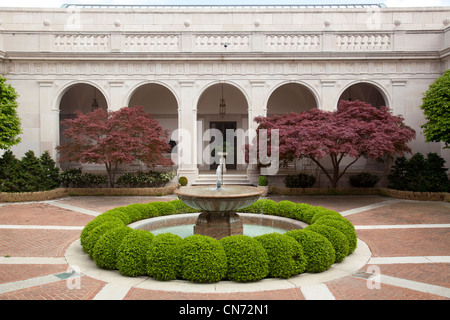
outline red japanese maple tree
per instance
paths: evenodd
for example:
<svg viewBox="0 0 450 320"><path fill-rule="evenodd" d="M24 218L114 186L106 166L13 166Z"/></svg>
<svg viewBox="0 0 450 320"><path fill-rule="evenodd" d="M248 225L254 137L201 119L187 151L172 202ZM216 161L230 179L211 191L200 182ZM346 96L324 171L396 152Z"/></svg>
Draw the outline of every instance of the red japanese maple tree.
<svg viewBox="0 0 450 320"><path fill-rule="evenodd" d="M405 124L402 117L393 115L389 109L385 107L376 108L367 103L359 101L340 101L337 110L332 112L315 109L299 113L292 113L267 117L258 117L254 120L259 124L258 129L267 129L270 137L270 129L279 129L279 153L280 161L291 161L297 158L310 158L325 174L331 182L332 187L336 187L339 180L351 165L355 163L361 157L376 159L397 154L402 154L411 150L406 144L415 137L415 131ZM326 156L330 157L333 168L330 173L321 161ZM341 168L341 161L347 157L351 157L351 162Z"/></svg>
<svg viewBox="0 0 450 320"><path fill-rule="evenodd" d="M77 111L76 118L62 121L61 125L68 127L62 134L71 140L56 147L60 154L59 162L72 161L87 163L105 164L109 179L110 187L114 187L115 176L119 163L131 163L136 160L141 161L150 168L157 165L168 166L173 164L171 160L164 157L164 153L171 151L168 142L168 131L163 129L154 118L145 112L143 106L129 108L125 107L117 111L106 111L100 108L85 114Z"/></svg>

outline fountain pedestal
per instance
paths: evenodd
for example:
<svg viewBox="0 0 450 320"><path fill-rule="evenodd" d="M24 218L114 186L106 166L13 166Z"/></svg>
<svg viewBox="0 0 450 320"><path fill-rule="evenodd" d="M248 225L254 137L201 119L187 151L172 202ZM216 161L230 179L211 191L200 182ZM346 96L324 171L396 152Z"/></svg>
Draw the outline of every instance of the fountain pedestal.
<svg viewBox="0 0 450 320"><path fill-rule="evenodd" d="M199 234L209 236L218 239L228 236L235 235L243 235L243 226L239 216L236 212L202 212L199 216L194 227L194 234Z"/></svg>
<svg viewBox="0 0 450 320"><path fill-rule="evenodd" d="M199 186L183 187L175 191L181 201L192 208L200 209L201 212L194 227L194 234L206 235L218 239L231 235L239 235L243 234L243 229L242 224L236 210L249 206L259 198L263 191L255 187L239 186L223 186L219 185L217 187L211 186Z"/></svg>

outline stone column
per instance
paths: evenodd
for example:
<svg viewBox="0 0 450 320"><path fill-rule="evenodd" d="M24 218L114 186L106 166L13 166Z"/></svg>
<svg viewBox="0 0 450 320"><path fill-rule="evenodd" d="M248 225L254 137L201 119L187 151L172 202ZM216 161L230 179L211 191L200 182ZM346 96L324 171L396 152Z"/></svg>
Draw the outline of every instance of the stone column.
<svg viewBox="0 0 450 320"><path fill-rule="evenodd" d="M59 143L59 109L52 109L53 94L52 96L53 81L44 80L38 81L39 85L39 120L40 124L39 137L40 144L37 153L37 157L45 151L49 151L53 159L56 160L56 152L55 148Z"/></svg>
<svg viewBox="0 0 450 320"><path fill-rule="evenodd" d="M193 96L193 89L195 81L191 80L180 80L180 104L178 107L178 137L174 137L178 139L177 151L178 149L178 177L183 176L187 177L189 185L196 180L198 176L197 159L197 150L198 146L197 141L197 108L193 105L194 101Z"/></svg>
<svg viewBox="0 0 450 320"><path fill-rule="evenodd" d="M321 81L322 85L322 105L317 107L323 110L328 111L332 111L336 109L338 105L335 105L336 98L335 89L335 81L333 80L323 80Z"/></svg>
<svg viewBox="0 0 450 320"><path fill-rule="evenodd" d="M109 81L110 89L110 105L108 105L108 110L111 111L116 111L120 109L126 105L124 105L123 96L123 86L124 82L122 81Z"/></svg>

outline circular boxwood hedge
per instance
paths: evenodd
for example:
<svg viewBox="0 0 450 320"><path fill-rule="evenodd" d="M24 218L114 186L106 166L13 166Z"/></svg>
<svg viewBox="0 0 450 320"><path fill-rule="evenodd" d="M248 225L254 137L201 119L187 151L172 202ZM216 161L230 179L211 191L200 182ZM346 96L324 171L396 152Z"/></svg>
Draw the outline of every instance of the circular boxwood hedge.
<svg viewBox="0 0 450 320"><path fill-rule="evenodd" d="M253 237L239 235L226 237L220 240L200 235L189 236L184 239L174 234L162 234L155 236L148 231L131 229L127 224L143 219L167 215L199 212L176 200L165 202L152 202L145 204L133 204L128 206L115 208L99 215L83 228L80 239L83 250L91 257L100 268L117 269L125 276L134 276L147 275L159 280L181 279L198 282L216 282L224 279L243 282L255 281L268 277L288 278L303 272L320 272L329 268L333 263L341 261L356 248L356 234L354 226L337 212L320 207L286 201L277 202L267 199L260 199L250 206L239 211L275 215L303 221L310 224L307 228L300 230L293 230L283 234L274 233Z"/></svg>

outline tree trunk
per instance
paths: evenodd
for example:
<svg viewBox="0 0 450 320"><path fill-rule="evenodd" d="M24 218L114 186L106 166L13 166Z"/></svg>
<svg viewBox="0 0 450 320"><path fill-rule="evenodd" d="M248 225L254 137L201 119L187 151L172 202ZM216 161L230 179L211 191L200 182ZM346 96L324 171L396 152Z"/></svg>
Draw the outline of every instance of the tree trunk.
<svg viewBox="0 0 450 320"><path fill-rule="evenodd" d="M105 164L108 175L109 185L110 188L114 188L115 186L115 177L118 165L117 161L114 165L110 162L105 163Z"/></svg>

